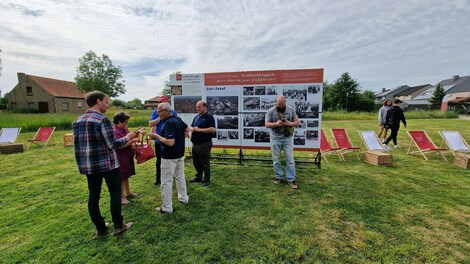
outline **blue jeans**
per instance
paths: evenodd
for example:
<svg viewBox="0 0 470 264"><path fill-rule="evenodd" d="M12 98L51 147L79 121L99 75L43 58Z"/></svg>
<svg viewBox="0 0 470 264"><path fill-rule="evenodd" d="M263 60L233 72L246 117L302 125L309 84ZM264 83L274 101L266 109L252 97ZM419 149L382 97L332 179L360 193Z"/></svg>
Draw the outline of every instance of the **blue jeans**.
<svg viewBox="0 0 470 264"><path fill-rule="evenodd" d="M283 137L281 138L271 138L271 147L274 170L275 177L278 179L282 179L283 175L283 170L281 160L281 150L283 150L286 157L286 172L288 181L295 181L295 175L296 177L295 164L293 154L293 137Z"/></svg>

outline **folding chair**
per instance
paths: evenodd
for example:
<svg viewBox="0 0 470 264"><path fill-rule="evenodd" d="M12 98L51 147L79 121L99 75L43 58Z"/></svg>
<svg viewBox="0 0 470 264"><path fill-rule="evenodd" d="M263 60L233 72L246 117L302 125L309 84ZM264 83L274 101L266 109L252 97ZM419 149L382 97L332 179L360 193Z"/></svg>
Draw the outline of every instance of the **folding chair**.
<svg viewBox="0 0 470 264"><path fill-rule="evenodd" d="M328 161L326 157L326 155L335 154L339 157L340 161L345 161L345 160L341 152L341 148L333 148L328 141L324 133L323 129L321 129L321 135L320 148L320 152L322 156L328 164Z"/></svg>
<svg viewBox="0 0 470 264"><path fill-rule="evenodd" d="M407 131L407 132L411 139L407 154L421 154L426 159L424 160L429 160L427 156L426 155L427 153L431 153L433 152L441 155L444 160L447 161L446 157L444 156L443 151L447 151L446 150L445 148L437 148L426 132L422 130L417 130L419 131ZM410 151L414 143L418 150L414 151Z"/></svg>
<svg viewBox="0 0 470 264"><path fill-rule="evenodd" d="M364 144L367 150L370 151L377 151L386 152L390 150L390 148L386 146L383 145L379 140L375 132L376 131L358 131L360 136L362 140L361 147L363 143Z"/></svg>
<svg viewBox="0 0 470 264"><path fill-rule="evenodd" d="M449 148L454 157L456 153L470 153L470 147L458 131L439 131L439 133L443 139L443 141L440 147L442 148L443 144L445 143Z"/></svg>
<svg viewBox="0 0 470 264"><path fill-rule="evenodd" d="M43 127L39 128L33 139L28 140L30 143L26 149L27 151L31 145L31 144L35 144L41 146L39 145L44 144L43 148L45 148L49 142L51 138L54 145L55 145L55 141L52 137L53 132L55 131L55 127Z"/></svg>
<svg viewBox="0 0 470 264"><path fill-rule="evenodd" d="M0 131L0 145L5 144L12 144L16 141L21 130L21 128L2 128Z"/></svg>
<svg viewBox="0 0 470 264"><path fill-rule="evenodd" d="M332 134L338 147L342 149L341 151L343 155L352 152L356 152L356 156L358 160L360 160L359 153L361 149L360 147L352 146L350 139L345 129L343 128L333 128L332 130L331 128Z"/></svg>

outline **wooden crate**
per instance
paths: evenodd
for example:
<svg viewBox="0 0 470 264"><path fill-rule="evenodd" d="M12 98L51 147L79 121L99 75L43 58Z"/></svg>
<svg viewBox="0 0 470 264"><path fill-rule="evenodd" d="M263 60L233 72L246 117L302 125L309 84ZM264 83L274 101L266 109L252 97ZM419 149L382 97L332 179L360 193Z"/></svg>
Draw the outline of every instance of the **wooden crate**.
<svg viewBox="0 0 470 264"><path fill-rule="evenodd" d="M455 156L454 163L454 165L465 169L469 169L470 167L470 154L457 153Z"/></svg>
<svg viewBox="0 0 470 264"><path fill-rule="evenodd" d="M20 143L16 144L14 144L0 145L0 153L3 154L8 154L19 153L24 152L24 144Z"/></svg>
<svg viewBox="0 0 470 264"><path fill-rule="evenodd" d="M386 153L378 151L366 151L364 154L364 162L375 165L390 166L394 165L393 164L393 158L391 154Z"/></svg>

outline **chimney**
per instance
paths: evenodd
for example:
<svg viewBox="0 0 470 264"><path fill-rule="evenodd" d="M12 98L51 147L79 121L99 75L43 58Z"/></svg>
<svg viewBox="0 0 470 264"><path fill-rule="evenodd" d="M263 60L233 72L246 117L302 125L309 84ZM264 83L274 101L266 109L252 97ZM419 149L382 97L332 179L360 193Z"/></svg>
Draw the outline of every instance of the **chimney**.
<svg viewBox="0 0 470 264"><path fill-rule="evenodd" d="M386 88L382 88L382 92L383 94L386 90Z"/></svg>
<svg viewBox="0 0 470 264"><path fill-rule="evenodd" d="M19 73L17 73L18 81L19 82L20 82L25 78L26 74L24 73L17 72Z"/></svg>
<svg viewBox="0 0 470 264"><path fill-rule="evenodd" d="M453 75L452 78L452 82L454 82L459 79L459 75Z"/></svg>

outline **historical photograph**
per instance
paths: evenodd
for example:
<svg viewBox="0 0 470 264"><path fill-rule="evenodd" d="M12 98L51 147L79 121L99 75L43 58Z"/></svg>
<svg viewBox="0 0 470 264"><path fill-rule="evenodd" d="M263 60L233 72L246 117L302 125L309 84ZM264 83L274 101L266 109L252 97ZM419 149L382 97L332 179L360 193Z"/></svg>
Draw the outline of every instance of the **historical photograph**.
<svg viewBox="0 0 470 264"><path fill-rule="evenodd" d="M250 96L254 95L254 87L252 86L248 86L250 87L243 87L243 95L246 96Z"/></svg>
<svg viewBox="0 0 470 264"><path fill-rule="evenodd" d="M236 131L229 130L228 133L228 138L231 139L237 139L239 138L239 134L238 131L234 130Z"/></svg>
<svg viewBox="0 0 470 264"><path fill-rule="evenodd" d="M311 128L315 128L319 126L319 121L317 120L307 120L307 127Z"/></svg>
<svg viewBox="0 0 470 264"><path fill-rule="evenodd" d="M259 110L260 108L260 98L258 97L247 97L242 100L244 100L243 102L244 110Z"/></svg>
<svg viewBox="0 0 470 264"><path fill-rule="evenodd" d="M266 110L270 109L272 107L276 104L276 98L274 97L261 97L260 102L261 109Z"/></svg>
<svg viewBox="0 0 470 264"><path fill-rule="evenodd" d="M236 96L207 96L207 100L208 108L209 112L210 112L215 115L238 115L238 97Z"/></svg>
<svg viewBox="0 0 470 264"><path fill-rule="evenodd" d="M307 128L307 125L306 120L299 120L299 126L298 124L297 128L304 128L302 129Z"/></svg>
<svg viewBox="0 0 470 264"><path fill-rule="evenodd" d="M285 87L283 90L283 95L289 100L297 102L306 102L307 98L307 89L305 88Z"/></svg>
<svg viewBox="0 0 470 264"><path fill-rule="evenodd" d="M265 129L256 129L255 132L255 142L266 142L266 143L270 142L270 136L269 132Z"/></svg>
<svg viewBox="0 0 470 264"><path fill-rule="evenodd" d="M255 89L255 95L265 95L266 93L266 87L264 86L256 86Z"/></svg>
<svg viewBox="0 0 470 264"><path fill-rule="evenodd" d="M319 116L319 105L318 103L314 104L307 102L295 102L295 108L294 108L298 116L298 118L318 118Z"/></svg>
<svg viewBox="0 0 470 264"><path fill-rule="evenodd" d="M171 94L174 95L182 95L182 86L180 85L172 85L171 88Z"/></svg>
<svg viewBox="0 0 470 264"><path fill-rule="evenodd" d="M315 85L309 85L307 89L309 94L316 94L320 91L320 87Z"/></svg>
<svg viewBox="0 0 470 264"><path fill-rule="evenodd" d="M254 139L254 129L252 128L246 128L244 129L243 138L246 139Z"/></svg>
<svg viewBox="0 0 470 264"><path fill-rule="evenodd" d="M268 86L266 89L266 95L277 95L276 86Z"/></svg>
<svg viewBox="0 0 470 264"><path fill-rule="evenodd" d="M196 103L202 99L201 96L174 96L174 109L178 114L181 113L197 113L196 108Z"/></svg>
<svg viewBox="0 0 470 264"><path fill-rule="evenodd" d="M217 139L220 140L228 140L228 132L223 130L219 130L221 131L217 131Z"/></svg>
<svg viewBox="0 0 470 264"><path fill-rule="evenodd" d="M265 121L265 113L250 113L244 115L244 126L247 127L264 127Z"/></svg>
<svg viewBox="0 0 470 264"><path fill-rule="evenodd" d="M307 140L318 140L318 130L307 130L306 132L306 136Z"/></svg>
<svg viewBox="0 0 470 264"><path fill-rule="evenodd" d="M294 135L294 145L305 145L306 140L305 137L305 131L303 130L295 130Z"/></svg>
<svg viewBox="0 0 470 264"><path fill-rule="evenodd" d="M220 129L238 129L238 116L230 116L225 117L217 117L217 128Z"/></svg>

